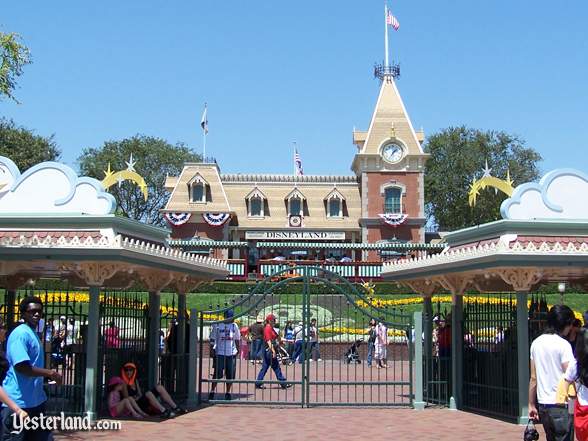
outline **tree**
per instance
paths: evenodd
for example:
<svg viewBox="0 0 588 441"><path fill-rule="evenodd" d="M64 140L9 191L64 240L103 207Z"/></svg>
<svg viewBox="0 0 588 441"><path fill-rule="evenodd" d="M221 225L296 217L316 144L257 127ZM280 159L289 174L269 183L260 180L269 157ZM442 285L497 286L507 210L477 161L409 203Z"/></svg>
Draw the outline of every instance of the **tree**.
<svg viewBox="0 0 588 441"><path fill-rule="evenodd" d="M102 180L110 164L112 171L117 171L127 168L132 153L135 170L146 180L148 188L148 198L145 202L139 187L129 181L110 187L109 191L114 195L118 205L117 214L147 223L158 225L164 225L164 221L159 211L167 201L169 194L164 188L165 179L169 175L178 175L181 171L185 162L194 162L200 160L200 156L185 145L180 143L173 145L162 139L140 135L118 141L109 141L99 148L85 148L78 160L81 174Z"/></svg>
<svg viewBox="0 0 588 441"><path fill-rule="evenodd" d="M474 208L468 205L468 194L473 178L481 178L486 160L493 176L504 179L509 171L514 186L539 179L538 163L542 158L534 149L525 147L525 141L518 137L504 132L490 131L485 132L463 126L448 128L428 138L425 149L431 156L426 164L425 175L425 204L429 223L436 223L442 231L450 231L500 219L500 205L506 197L503 193L487 189L482 191Z"/></svg>
<svg viewBox="0 0 588 441"><path fill-rule="evenodd" d="M48 137L37 135L32 131L23 127L19 127L11 120L0 118L0 155L10 158L18 167L21 172L40 162L49 161L53 161L59 159L61 153L56 144L52 135Z"/></svg>
<svg viewBox="0 0 588 441"><path fill-rule="evenodd" d="M14 33L4 33L0 32L0 99L6 97L18 103L13 94L16 87L16 79L23 73L23 67L31 62L29 49L21 42L20 37Z"/></svg>

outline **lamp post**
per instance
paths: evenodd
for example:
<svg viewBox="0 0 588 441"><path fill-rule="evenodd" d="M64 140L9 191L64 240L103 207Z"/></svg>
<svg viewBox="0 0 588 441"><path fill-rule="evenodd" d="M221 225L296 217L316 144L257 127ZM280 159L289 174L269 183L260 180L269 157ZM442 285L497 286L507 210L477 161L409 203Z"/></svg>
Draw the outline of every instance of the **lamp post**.
<svg viewBox="0 0 588 441"><path fill-rule="evenodd" d="M563 305L564 303L564 295L566 288L566 283L564 282L559 282L558 285L558 290L560 294L560 304Z"/></svg>

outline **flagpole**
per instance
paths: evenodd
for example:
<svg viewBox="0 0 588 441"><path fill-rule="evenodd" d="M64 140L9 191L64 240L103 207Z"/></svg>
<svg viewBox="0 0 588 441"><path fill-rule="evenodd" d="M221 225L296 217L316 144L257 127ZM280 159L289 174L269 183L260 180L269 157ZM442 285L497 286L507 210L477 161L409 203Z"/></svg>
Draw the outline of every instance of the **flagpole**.
<svg viewBox="0 0 588 441"><path fill-rule="evenodd" d="M295 176L297 175L296 162L295 160L296 156L296 141L293 141L293 147L294 153L292 158L293 160L293 175Z"/></svg>
<svg viewBox="0 0 588 441"><path fill-rule="evenodd" d="M203 140L203 162L206 162L206 139L208 128L207 106L207 105L206 101L205 104L204 115Z"/></svg>
<svg viewBox="0 0 588 441"><path fill-rule="evenodd" d="M203 131L203 156L202 161L203 163L207 161L205 159L206 157L206 131Z"/></svg>
<svg viewBox="0 0 588 441"><path fill-rule="evenodd" d="M388 10L386 2L385 3L384 8L385 14L385 21L384 19L385 27L385 57L384 68L386 69L389 65L389 49L388 44L389 46L388 37L388 21L387 23L388 17Z"/></svg>

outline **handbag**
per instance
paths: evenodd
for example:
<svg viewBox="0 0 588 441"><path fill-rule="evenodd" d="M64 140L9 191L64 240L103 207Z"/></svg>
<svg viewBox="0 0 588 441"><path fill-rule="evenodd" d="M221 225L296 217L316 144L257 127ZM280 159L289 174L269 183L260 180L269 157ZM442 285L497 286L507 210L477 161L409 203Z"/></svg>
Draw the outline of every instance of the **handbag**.
<svg viewBox="0 0 588 441"><path fill-rule="evenodd" d="M529 419L523 435L523 441L535 441L539 440L539 433L536 429L533 420Z"/></svg>

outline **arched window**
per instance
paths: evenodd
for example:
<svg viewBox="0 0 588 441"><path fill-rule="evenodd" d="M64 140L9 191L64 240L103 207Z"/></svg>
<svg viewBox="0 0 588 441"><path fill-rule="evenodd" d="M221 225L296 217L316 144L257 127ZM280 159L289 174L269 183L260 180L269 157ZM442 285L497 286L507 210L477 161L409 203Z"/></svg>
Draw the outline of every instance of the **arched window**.
<svg viewBox="0 0 588 441"><path fill-rule="evenodd" d="M389 187L385 189L384 213L389 214L395 214L402 213L402 205L401 203L402 189L398 187Z"/></svg>
<svg viewBox="0 0 588 441"><path fill-rule="evenodd" d="M327 194L324 199L326 202L326 212L327 218L342 218L344 215L344 206L345 198L337 188L333 188L332 191Z"/></svg>

